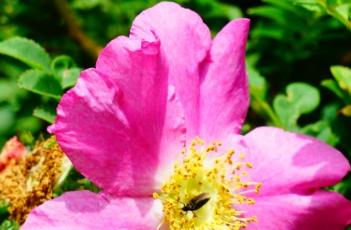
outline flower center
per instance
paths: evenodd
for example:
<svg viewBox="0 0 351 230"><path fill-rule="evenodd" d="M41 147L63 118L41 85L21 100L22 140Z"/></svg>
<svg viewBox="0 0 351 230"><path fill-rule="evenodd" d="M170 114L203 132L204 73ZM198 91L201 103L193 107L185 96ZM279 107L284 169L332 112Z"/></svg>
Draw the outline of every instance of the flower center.
<svg viewBox="0 0 351 230"><path fill-rule="evenodd" d="M253 192L258 193L262 184L246 180L248 173L246 170L252 168L252 163L243 161L244 155L238 156L239 161L233 162L234 150L231 149L222 154L218 153L221 143L214 142L206 146L203 140L197 137L192 142L188 150L182 150L182 160L174 165L174 172L170 179L164 183L159 193L154 193L154 198L161 200L163 204L164 222L171 229L231 229L238 230L247 227L249 223L256 221L256 216L247 217L243 217L244 212L236 209L236 205L253 205L255 200L244 195Z"/></svg>

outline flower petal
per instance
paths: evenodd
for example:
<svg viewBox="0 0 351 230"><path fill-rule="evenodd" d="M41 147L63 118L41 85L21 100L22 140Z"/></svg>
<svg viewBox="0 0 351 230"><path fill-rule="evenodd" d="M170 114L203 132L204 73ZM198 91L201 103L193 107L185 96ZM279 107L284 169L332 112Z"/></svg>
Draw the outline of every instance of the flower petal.
<svg viewBox="0 0 351 230"><path fill-rule="evenodd" d="M203 72L200 95L200 136L208 140L218 139L230 133L239 133L247 112L249 104L249 99L248 82L245 69L245 49L249 26L249 19L238 19L231 22L219 32L213 42L210 53L203 65L204 72Z"/></svg>
<svg viewBox="0 0 351 230"><path fill-rule="evenodd" d="M199 95L199 65L205 58L210 47L211 41L211 37L209 29L203 22L200 16L190 10L183 8L175 3L168 2L164 2L158 4L151 8L142 12L135 20L131 29L131 37L145 38L156 35L160 39L162 49L169 64L170 83L174 85L185 110L187 133L191 138L194 135L198 134L198 117Z"/></svg>
<svg viewBox="0 0 351 230"><path fill-rule="evenodd" d="M23 226L20 228L23 230L55 230L59 229L72 230L84 230L107 229L130 229L141 230L156 229L162 218L162 204L151 198L127 198L109 199L107 196L86 191L81 191L77 192L68 192L57 198L47 202L40 206L32 210Z"/></svg>
<svg viewBox="0 0 351 230"><path fill-rule="evenodd" d="M244 137L245 141L250 153L245 159L253 163L254 167L249 173L253 180L263 182L263 185L260 194L279 194L293 192L304 192L322 187L336 184L350 169L350 165L343 155L337 150L320 141L310 137L285 131L277 128L262 127L253 130Z"/></svg>
<svg viewBox="0 0 351 230"><path fill-rule="evenodd" d="M257 216L258 221L254 223L249 224L248 230L264 229L275 230L310 230L314 229L323 230L343 230L349 224L351 224L351 202L347 200L339 194L331 192L320 191L309 195L302 195L290 194L271 196L256 197L256 204L249 206L245 206L247 216Z"/></svg>
<svg viewBox="0 0 351 230"><path fill-rule="evenodd" d="M159 52L159 41L156 39L148 41L119 37L107 45L100 55L96 69L88 69L82 73L76 86L62 97L57 110L58 116L56 122L49 130L55 134L60 145L79 171L107 192L116 195L151 195L157 186L154 179L159 169L170 156L179 152L183 144L185 132L181 113L182 109L176 105L176 100L168 99L167 66ZM160 155L167 154L168 158Z"/></svg>

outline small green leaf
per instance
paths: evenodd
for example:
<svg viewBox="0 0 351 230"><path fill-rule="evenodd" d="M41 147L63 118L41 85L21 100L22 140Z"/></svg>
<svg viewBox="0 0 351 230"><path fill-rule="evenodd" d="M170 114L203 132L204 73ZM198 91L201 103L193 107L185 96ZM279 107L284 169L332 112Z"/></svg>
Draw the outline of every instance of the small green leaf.
<svg viewBox="0 0 351 230"><path fill-rule="evenodd" d="M35 93L46 96L51 97L59 100L63 92L63 90L58 80L54 77L42 71L38 70L29 70L25 72L19 77L18 83L19 87L23 88Z"/></svg>
<svg viewBox="0 0 351 230"><path fill-rule="evenodd" d="M309 113L316 109L320 102L320 98L319 91L314 87L304 83L293 83L288 85L286 91L286 95L279 95L275 97L273 104L274 109L279 117L284 127L290 130L298 130L299 128L297 124L299 117L303 114Z"/></svg>
<svg viewBox="0 0 351 230"><path fill-rule="evenodd" d="M343 107L340 111L343 115L350 117L351 117L351 105L346 105L348 106Z"/></svg>
<svg viewBox="0 0 351 230"><path fill-rule="evenodd" d="M331 91L337 96L342 99L344 98L344 94L342 90L340 88L336 81L331 79L326 79L321 82L321 85L325 87Z"/></svg>
<svg viewBox="0 0 351 230"><path fill-rule="evenodd" d="M81 69L76 67L75 63L74 63L73 59L68 56L62 55L63 56L59 56L54 59L51 65L51 67L54 73L60 81L62 88L65 89L74 86L78 78L81 71Z"/></svg>
<svg viewBox="0 0 351 230"><path fill-rule="evenodd" d="M5 220L0 226L0 230L19 230L19 226L18 223L12 220Z"/></svg>
<svg viewBox="0 0 351 230"><path fill-rule="evenodd" d="M34 116L50 123L53 123L54 121L56 116L55 107L49 106L43 106L35 109L33 113Z"/></svg>
<svg viewBox="0 0 351 230"><path fill-rule="evenodd" d="M42 47L33 41L26 38L19 37L16 37L0 42L0 54L6 55L16 59L36 69L43 70L49 72L50 70L50 57Z"/></svg>
<svg viewBox="0 0 351 230"><path fill-rule="evenodd" d="M343 66L332 66L331 69L331 71L334 77L338 83L340 88L346 91L351 95L351 68L350 68Z"/></svg>

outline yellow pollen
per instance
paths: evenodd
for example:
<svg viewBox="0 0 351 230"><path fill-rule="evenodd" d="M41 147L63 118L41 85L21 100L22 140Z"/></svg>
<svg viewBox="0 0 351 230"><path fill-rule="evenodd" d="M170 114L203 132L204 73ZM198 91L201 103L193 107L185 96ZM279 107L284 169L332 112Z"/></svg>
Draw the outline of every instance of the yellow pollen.
<svg viewBox="0 0 351 230"><path fill-rule="evenodd" d="M7 168L0 173L0 200L5 200L9 205L10 219L15 220L20 224L23 223L28 213L34 208L47 200L53 198L53 190L60 177L63 163L68 160L54 138L54 136L44 141L38 141L36 145L32 151L24 156L18 161L12 160Z"/></svg>
<svg viewBox="0 0 351 230"><path fill-rule="evenodd" d="M255 200L245 195L252 193L258 193L263 183L243 180L247 178L250 170L254 165L250 162L241 162L246 156L241 153L235 161L233 158L235 151L232 149L223 152L221 149L222 144L217 141L206 146L204 141L197 137L192 142L187 150L181 150L182 160L175 164L173 175L163 185L159 193L154 193L152 198L161 200L163 204L164 219L163 221L171 230L186 229L192 229L205 230L210 229L239 230L245 228L252 222L258 221L255 216L245 216L245 212L237 209L236 205L255 205ZM242 172L242 168L248 169Z"/></svg>

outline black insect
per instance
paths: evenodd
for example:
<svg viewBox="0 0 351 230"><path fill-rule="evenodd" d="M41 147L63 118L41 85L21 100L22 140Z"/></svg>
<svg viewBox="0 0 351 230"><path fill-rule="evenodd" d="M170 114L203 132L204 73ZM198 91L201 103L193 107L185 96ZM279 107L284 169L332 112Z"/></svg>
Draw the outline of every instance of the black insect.
<svg viewBox="0 0 351 230"><path fill-rule="evenodd" d="M194 211L199 209L207 203L210 199L209 194L207 193L202 193L192 198L182 209L184 211Z"/></svg>

